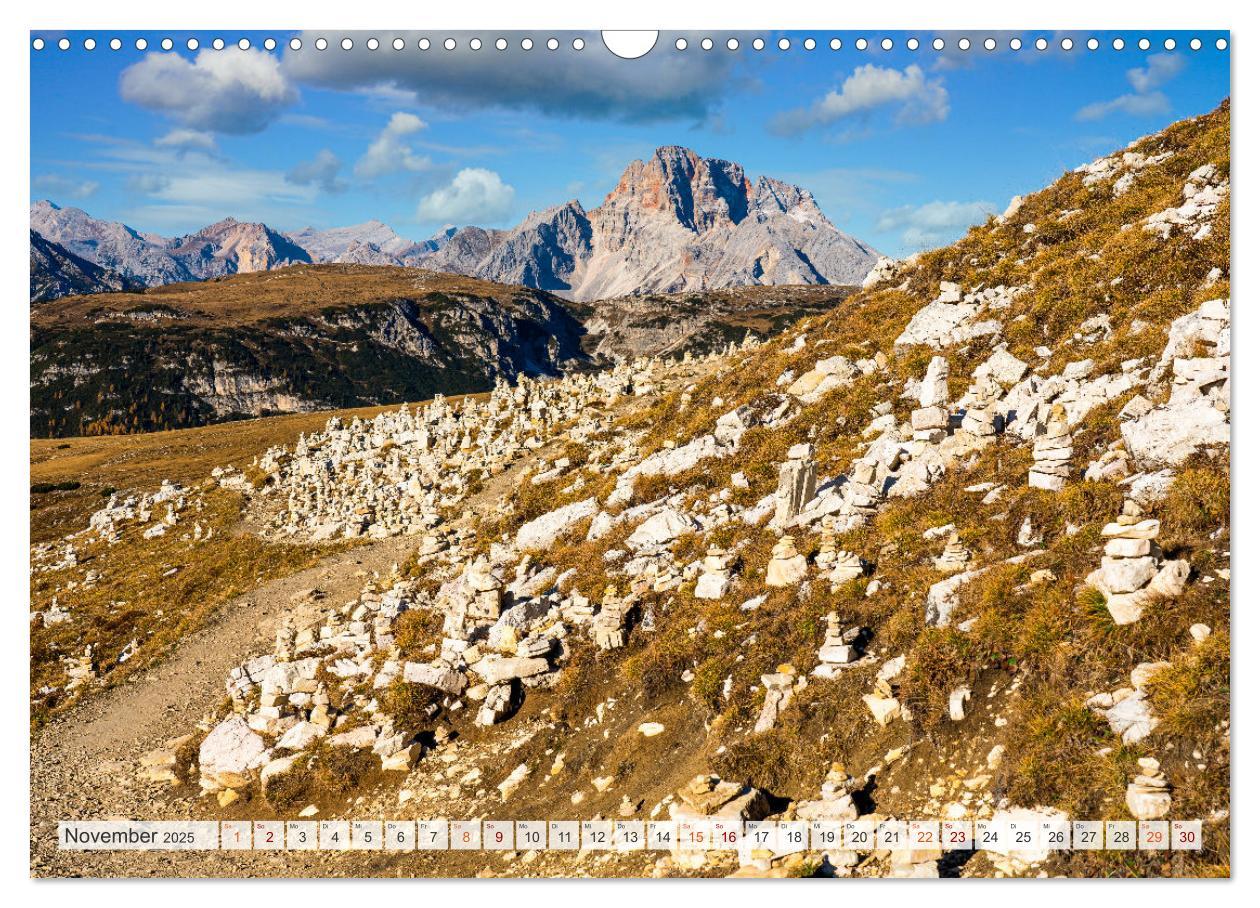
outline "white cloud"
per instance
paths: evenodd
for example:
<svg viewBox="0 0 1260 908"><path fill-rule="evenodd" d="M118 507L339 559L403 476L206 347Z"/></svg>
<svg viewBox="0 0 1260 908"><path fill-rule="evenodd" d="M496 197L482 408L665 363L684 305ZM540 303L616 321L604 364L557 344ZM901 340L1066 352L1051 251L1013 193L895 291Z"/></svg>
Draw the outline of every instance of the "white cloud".
<svg viewBox="0 0 1260 908"><path fill-rule="evenodd" d="M900 240L905 247L918 250L936 247L955 240L970 226L984 222L996 209L991 203L983 201L941 201L937 200L919 206L907 205L885 212L877 221L876 230L882 232L901 231Z"/></svg>
<svg viewBox="0 0 1260 908"><path fill-rule="evenodd" d="M216 152L217 148L213 134L208 132L184 128L177 128L154 140L155 146L183 151L195 150L210 153Z"/></svg>
<svg viewBox="0 0 1260 908"><path fill-rule="evenodd" d="M346 183L338 177L342 164L338 156L328 149L322 149L312 160L299 162L285 176L290 183L303 186L314 185L329 193L342 192L346 187Z"/></svg>
<svg viewBox="0 0 1260 908"><path fill-rule="evenodd" d="M124 100L173 117L192 129L229 134L248 134L260 131L297 100L298 94L274 55L255 49L228 48L223 50L202 50L191 61L176 53L152 53L122 72L119 91Z"/></svg>
<svg viewBox="0 0 1260 908"><path fill-rule="evenodd" d="M284 54L283 67L296 82L324 88L361 92L381 103L414 103L418 97L427 105L460 111L491 108L534 111L561 117L583 117L636 122L656 122L681 118L700 120L720 106L732 83L732 72L741 55L727 53L673 52L675 38L685 35L694 46L704 34L661 33L657 51L636 60L622 60L605 47L598 31L580 33L586 47L580 54L569 51L553 53L544 50L550 32L516 33L505 51L473 50L461 39L455 49L417 53L414 49L423 32L377 33L384 47L400 37L411 51L403 53L370 51L358 41L353 50L314 54L308 50ZM328 33L304 33L300 37L308 48L319 37L332 38ZM734 33L705 33L720 46ZM535 49L521 50L520 41L529 38ZM565 35L566 43L580 35Z"/></svg>
<svg viewBox="0 0 1260 908"><path fill-rule="evenodd" d="M201 205L241 217L237 212L242 205L253 209L259 201L294 203L312 201L315 197L315 187L296 187L286 181L279 172L225 168L215 169L200 168L166 174L166 182L152 194L155 199L178 205Z"/></svg>
<svg viewBox="0 0 1260 908"><path fill-rule="evenodd" d="M61 198L84 199L93 195L99 188L99 183L91 180L77 180L68 178L59 174L50 174L37 175L33 180L34 186L47 194Z"/></svg>
<svg viewBox="0 0 1260 908"><path fill-rule="evenodd" d="M1132 68L1126 72L1126 77L1135 91L1140 94L1148 93L1171 81L1185 66L1184 58L1174 54L1153 55L1144 67Z"/></svg>
<svg viewBox="0 0 1260 908"><path fill-rule="evenodd" d="M510 213L515 194L514 187L504 183L498 173L480 168L465 168L457 173L450 184L434 191L421 200L417 216L423 221L459 224L497 222L506 219Z"/></svg>
<svg viewBox="0 0 1260 908"><path fill-rule="evenodd" d="M1156 116L1168 113L1171 109L1168 98L1158 89L1176 77L1184 67L1185 59L1175 54L1158 54L1149 58L1145 66L1128 69L1125 76L1133 91L1108 100L1090 103L1077 111L1076 118L1081 121L1096 121L1118 113L1132 116Z"/></svg>
<svg viewBox="0 0 1260 908"><path fill-rule="evenodd" d="M355 166L355 174L360 177L370 179L402 170L419 171L428 169L431 165L430 158L416 155L404 138L425 129L427 124L414 114L396 111L391 118Z"/></svg>
<svg viewBox="0 0 1260 908"><path fill-rule="evenodd" d="M1153 92L1148 94L1125 94L1110 100L1095 102L1081 108L1077 113L1076 118L1081 121L1098 121L1118 112L1131 116L1153 116L1167 113L1171 108L1168 98L1161 92Z"/></svg>
<svg viewBox="0 0 1260 908"><path fill-rule="evenodd" d="M895 108L894 119L898 124L926 123L943 121L949 114L949 95L942 78L929 79L918 65L911 65L902 70L866 64L856 68L838 89L833 89L809 107L786 111L775 117L770 124L771 131L786 135L797 134L812 127L826 125L856 114L890 106Z"/></svg>

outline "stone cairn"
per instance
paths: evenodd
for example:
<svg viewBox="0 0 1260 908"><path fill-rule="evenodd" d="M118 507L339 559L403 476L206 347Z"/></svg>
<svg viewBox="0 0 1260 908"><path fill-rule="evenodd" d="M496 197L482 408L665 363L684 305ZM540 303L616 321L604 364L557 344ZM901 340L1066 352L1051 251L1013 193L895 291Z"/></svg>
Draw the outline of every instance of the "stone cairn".
<svg viewBox="0 0 1260 908"><path fill-rule="evenodd" d="M773 527L787 528L805 506L815 496L817 484L817 472L814 447L808 443L793 445L788 452L788 458L780 467L778 487L775 496L775 511Z"/></svg>
<svg viewBox="0 0 1260 908"><path fill-rule="evenodd" d="M961 430L980 439L990 440L995 438L1002 429L1003 420L999 413L999 404L1003 393L1001 385L993 378L986 375L976 380L971 390L971 404L967 409L961 424Z"/></svg>
<svg viewBox="0 0 1260 908"><path fill-rule="evenodd" d="M762 734L772 729L778 717L791 701L797 681L796 669L790 664L779 665L775 672L762 675L761 680L766 692L762 710L754 726L753 734Z"/></svg>
<svg viewBox="0 0 1260 908"><path fill-rule="evenodd" d="M832 585L834 591L844 583L862 576L865 571L865 566L860 557L852 552L836 548L836 538L829 534L823 537L819 552L815 558L815 565L819 571Z"/></svg>
<svg viewBox="0 0 1260 908"><path fill-rule="evenodd" d="M949 423L949 412L947 408L949 394L948 389L949 366L947 360L940 356L934 356L928 366L924 377L920 385L918 401L920 406L911 413L911 426L914 432L914 440L932 443L939 443L948 435Z"/></svg>
<svg viewBox="0 0 1260 908"><path fill-rule="evenodd" d="M871 460L860 459L853 462L847 482L842 489L842 507L836 516L835 529L839 532L844 532L864 525L876 512L879 503L884 496L879 481L877 464Z"/></svg>
<svg viewBox="0 0 1260 908"><path fill-rule="evenodd" d="M861 655L861 646L868 635L864 628L856 626L843 630L838 615L833 611L827 615L827 628L823 644L818 651L819 664L812 673L817 677L834 678L840 669L857 661Z"/></svg>
<svg viewBox="0 0 1260 908"><path fill-rule="evenodd" d="M1051 406L1048 416L1035 439L1033 447L1033 465L1029 473L1029 486L1050 491L1060 491L1071 474L1070 462L1073 451L1071 433L1066 410L1062 404L1057 403Z"/></svg>
<svg viewBox="0 0 1260 908"><path fill-rule="evenodd" d="M632 596L622 597L618 596L614 587L608 586L605 591L601 606L592 623L591 634L596 646L604 650L618 649L625 646L630 615L636 604L635 600Z"/></svg>
<svg viewBox="0 0 1260 908"><path fill-rule="evenodd" d="M88 645L79 657L64 657L63 662L68 680L66 687L67 692L82 685L89 684L97 678L96 662L92 645Z"/></svg>
<svg viewBox="0 0 1260 908"><path fill-rule="evenodd" d="M1170 786L1156 758L1142 757L1137 761L1142 774L1136 775L1126 790L1126 805L1131 815L1140 820L1155 820L1166 816L1170 810L1172 802Z"/></svg>
<svg viewBox="0 0 1260 908"><path fill-rule="evenodd" d="M694 594L696 598L713 600L720 599L727 594L732 584L731 574L734 558L730 553L720 547L712 546L708 551L702 563L702 572L696 584Z"/></svg>
<svg viewBox="0 0 1260 908"><path fill-rule="evenodd" d="M1191 567L1185 560L1165 561L1155 541L1160 533L1160 521L1153 518L1143 519L1140 506L1131 499L1126 499L1122 512L1115 521L1104 526L1101 536L1107 540L1100 568L1086 577L1086 583L1104 594L1109 612L1118 625L1130 624L1138 620L1147 606L1157 601L1181 595Z"/></svg>
<svg viewBox="0 0 1260 908"><path fill-rule="evenodd" d="M953 574L967 570L971 562L971 552L964 546L956 532L951 532L945 548L941 556L934 560L934 566L940 573Z"/></svg>
<svg viewBox="0 0 1260 908"><path fill-rule="evenodd" d="M896 680L905 666L905 656L901 655L885 662L877 673L873 692L862 695L862 699L877 723L881 726L886 726L896 719L903 716L903 709L898 698L899 686Z"/></svg>
<svg viewBox="0 0 1260 908"><path fill-rule="evenodd" d="M765 583L771 587L782 587L796 585L806 578L807 570L807 558L797 551L793 537L786 535L780 538L773 548L770 561L767 567Z"/></svg>
<svg viewBox="0 0 1260 908"><path fill-rule="evenodd" d="M837 541L834 535L825 531L819 543L819 549L814 558L814 565L820 574L826 574L834 567L836 558L838 554ZM830 522L828 518L824 518L824 529Z"/></svg>

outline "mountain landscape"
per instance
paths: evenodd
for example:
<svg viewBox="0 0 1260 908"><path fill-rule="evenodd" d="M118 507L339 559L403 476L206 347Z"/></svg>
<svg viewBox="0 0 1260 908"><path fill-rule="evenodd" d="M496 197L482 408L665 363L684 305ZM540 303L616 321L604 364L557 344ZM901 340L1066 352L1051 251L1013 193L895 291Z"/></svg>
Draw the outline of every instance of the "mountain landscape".
<svg viewBox="0 0 1260 908"><path fill-rule="evenodd" d="M71 295L142 289L144 285L138 281L83 259L31 229L30 234L30 301L32 305Z"/></svg>
<svg viewBox="0 0 1260 908"><path fill-rule="evenodd" d="M423 243L406 240L380 221L324 230L306 228L284 235L263 224L225 220L190 235L172 239L138 232L124 224L96 219L81 210L39 200L31 206L31 229L82 259L149 286L278 268L297 263L344 263L417 267L554 292L572 300L587 301L639 293L697 291L753 285L859 284L879 256L873 249L837 230L823 214L808 191L765 176L752 183L739 164L702 157L686 148L666 145L646 161L633 162L601 205L588 212L576 200L533 214L510 230L488 230L474 226L445 229Z"/></svg>
<svg viewBox="0 0 1260 908"><path fill-rule="evenodd" d="M205 280L230 274L262 271L312 261L311 256L284 236L259 223L244 223L228 218L190 235L169 239L151 234L142 234L123 224L97 219L76 208L62 208L46 199L32 203L30 214L31 230L81 258L144 286L158 286L181 281Z"/></svg>
<svg viewBox="0 0 1260 908"><path fill-rule="evenodd" d="M806 190L764 177L752 183L740 166L669 145L631 165L601 206L588 212L576 201L531 214L514 229L447 228L422 243L408 241L379 220L325 231L306 228L283 235L264 224L226 219L187 236L166 239L43 200L32 204L31 432L39 436L154 431L271 414L400 402L445 393L488 391L497 379L546 375L644 356L707 354L749 338L766 339L802 316L840 303L878 259L873 250L833 228Z"/></svg>
<svg viewBox="0 0 1260 908"><path fill-rule="evenodd" d="M458 229L420 255L498 274L512 284L388 264L303 264L145 291L64 297L32 308L32 396L47 434L83 432L69 421L113 395L123 431L135 383L174 388L186 410L236 409L254 385L322 408L390 394L389 406L288 416L138 435L37 439L31 443L31 871L33 876L724 877L1228 877L1231 872L1231 232L1229 100L1029 190L955 243L895 262L839 238L804 192L668 147L630 169L599 209L561 206L506 232ZM1057 829L1075 819L1200 822L1196 849L1058 849L1042 839L947 851L939 839L901 848L863 842L628 849L206 851L164 852L57 848L57 824L70 816L187 820L536 819L814 822L952 820L1012 830ZM96 265L86 251L182 269L199 243L203 261L253 265L294 256L271 232L250 231L247 254L218 231L178 247L107 224L88 243L40 234ZM335 257L408 254L378 224L353 233L285 241ZM682 357L668 343L720 329L699 324L707 310L761 325L761 334ZM399 407L397 396L426 397L423 363L489 393ZM668 354L601 361L600 344L613 344ZM49 208L43 220L81 222L80 214ZM737 288L720 282L821 285ZM671 311L697 324L672 331Z"/></svg>

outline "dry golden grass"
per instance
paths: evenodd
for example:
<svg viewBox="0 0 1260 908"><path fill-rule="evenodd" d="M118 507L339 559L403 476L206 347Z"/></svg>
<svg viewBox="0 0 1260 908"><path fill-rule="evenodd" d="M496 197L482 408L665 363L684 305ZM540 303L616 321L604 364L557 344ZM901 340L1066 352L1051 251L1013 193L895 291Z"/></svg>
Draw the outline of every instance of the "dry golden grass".
<svg viewBox="0 0 1260 908"><path fill-rule="evenodd" d="M233 275L201 282L173 284L148 289L142 293L115 293L66 297L41 305L31 312L32 323L41 327L109 318L127 318L129 313L158 312L186 324L242 325L341 307L390 300L411 299L423 303L461 297L491 298L502 302L551 295L544 292L490 282L464 276L400 267L339 264L335 265L296 265L272 271Z"/></svg>
<svg viewBox="0 0 1260 908"><path fill-rule="evenodd" d="M222 604L270 580L304 569L336 549L326 547L269 543L247 533L233 532L240 518L241 496L224 491L207 492L203 511L184 513L182 523L162 536L145 541L133 527L113 547L99 540L78 542L79 561L75 567L31 575L32 610L47 610L55 594L72 619L46 627L38 619L31 622L30 680L33 722L39 723L76 700L83 688L68 697L62 688L66 680L61 658L80 656L91 645L99 675L105 684L116 684L155 661L186 634L200 627ZM210 540L193 541L192 526L197 522L215 534ZM121 664L117 659L134 640L139 646L135 654ZM92 586L83 586L85 573L97 569L102 577ZM38 693L45 687L58 688L50 694Z"/></svg>

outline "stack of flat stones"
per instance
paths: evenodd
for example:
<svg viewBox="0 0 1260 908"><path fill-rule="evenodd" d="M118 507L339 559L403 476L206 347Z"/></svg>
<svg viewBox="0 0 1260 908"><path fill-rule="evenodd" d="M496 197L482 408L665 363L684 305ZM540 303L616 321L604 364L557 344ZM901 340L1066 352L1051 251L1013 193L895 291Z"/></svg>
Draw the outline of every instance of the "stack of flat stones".
<svg viewBox="0 0 1260 908"><path fill-rule="evenodd" d="M1034 441L1033 452L1034 463L1029 473L1029 486L1050 491L1060 491L1071 474L1070 462L1073 451L1071 435L1066 408L1057 403L1052 406L1040 433Z"/></svg>

